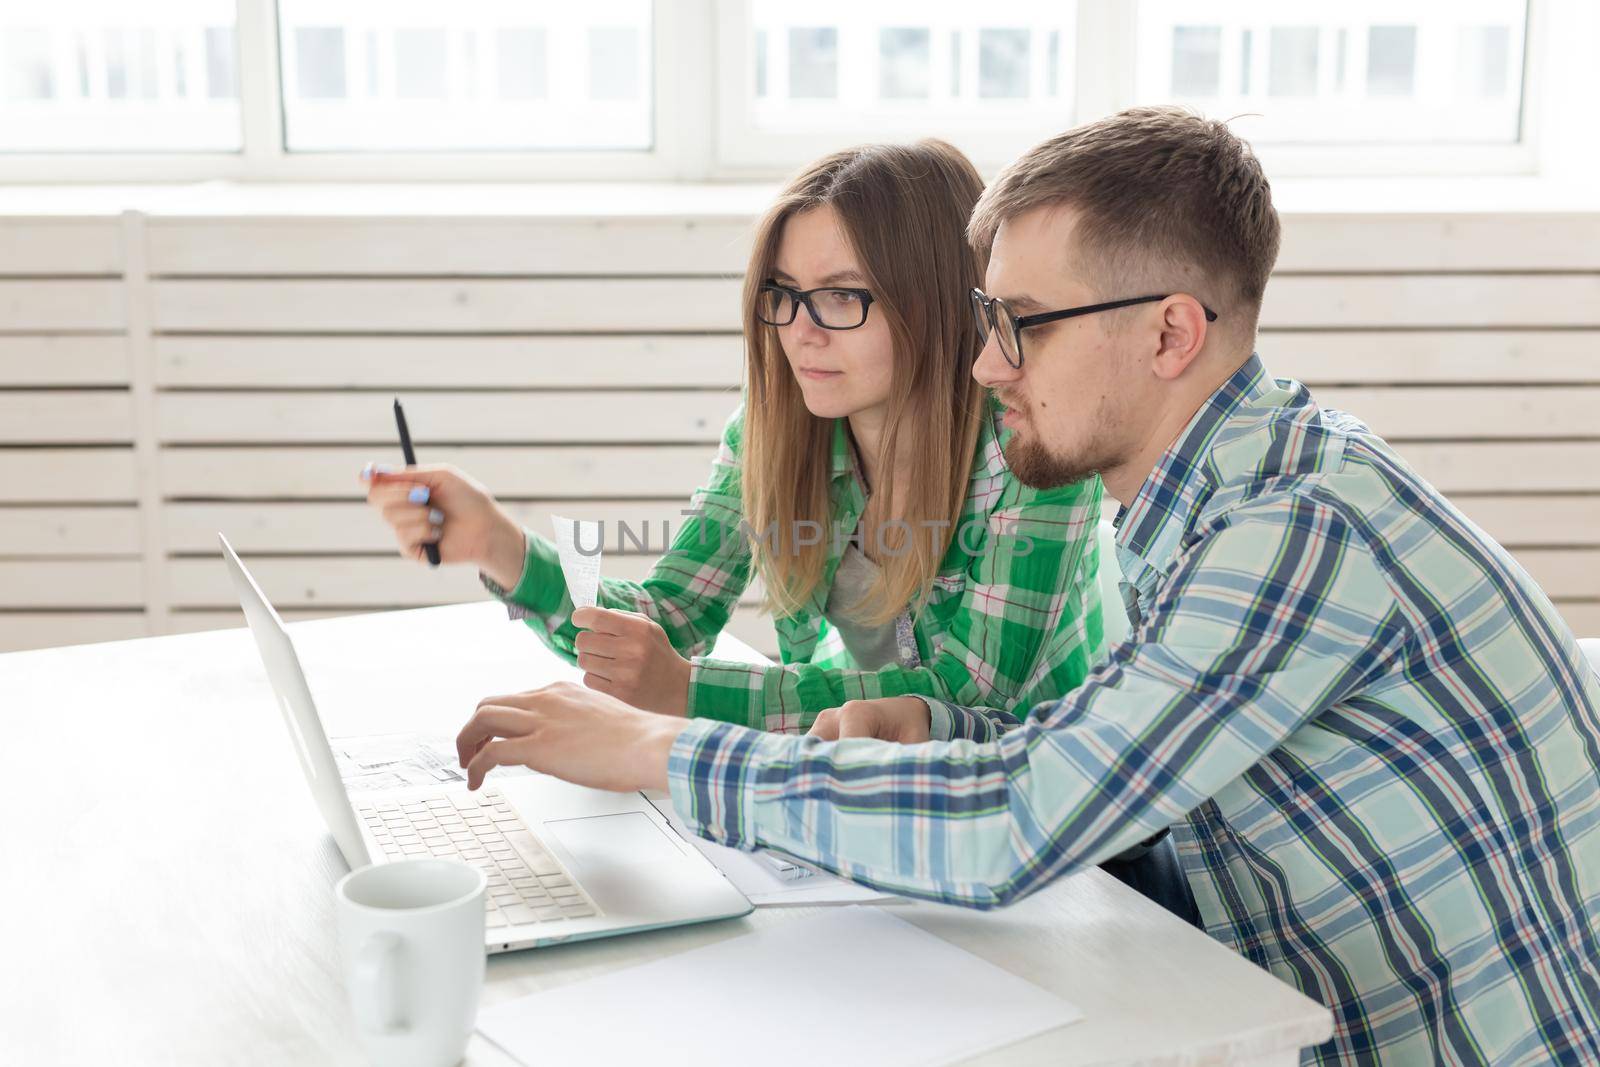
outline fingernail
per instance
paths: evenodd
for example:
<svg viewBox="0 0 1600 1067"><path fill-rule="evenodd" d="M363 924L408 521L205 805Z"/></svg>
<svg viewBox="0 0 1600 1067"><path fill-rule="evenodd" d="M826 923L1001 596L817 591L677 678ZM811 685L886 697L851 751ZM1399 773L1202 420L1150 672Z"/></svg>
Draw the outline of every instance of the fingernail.
<svg viewBox="0 0 1600 1067"><path fill-rule="evenodd" d="M427 515L430 523L436 526L442 525L445 519L444 513L440 509L432 508Z"/></svg>
<svg viewBox="0 0 1600 1067"><path fill-rule="evenodd" d="M408 494L408 498L409 502L420 505L428 503L430 496L430 489L426 486L414 486Z"/></svg>
<svg viewBox="0 0 1600 1067"><path fill-rule="evenodd" d="M362 467L359 477L364 481L370 481L374 468L373 462L369 462Z"/></svg>

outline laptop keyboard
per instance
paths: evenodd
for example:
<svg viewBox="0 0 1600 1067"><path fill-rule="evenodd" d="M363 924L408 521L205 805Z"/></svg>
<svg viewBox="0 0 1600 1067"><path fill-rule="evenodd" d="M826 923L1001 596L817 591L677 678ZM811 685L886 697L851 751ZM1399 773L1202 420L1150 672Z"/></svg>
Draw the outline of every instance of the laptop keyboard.
<svg viewBox="0 0 1600 1067"><path fill-rule="evenodd" d="M599 909L530 831L500 791L491 789L477 793L457 792L416 800L362 801L355 808L375 838L386 860L434 857L460 861L479 868L488 876L487 926L489 930L527 923L586 918L600 914Z"/></svg>

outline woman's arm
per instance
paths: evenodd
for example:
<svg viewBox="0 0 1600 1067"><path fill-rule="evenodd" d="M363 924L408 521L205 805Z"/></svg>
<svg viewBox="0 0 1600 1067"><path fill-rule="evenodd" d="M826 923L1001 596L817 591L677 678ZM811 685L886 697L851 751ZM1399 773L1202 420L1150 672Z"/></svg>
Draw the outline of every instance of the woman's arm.
<svg viewBox="0 0 1600 1067"><path fill-rule="evenodd" d="M740 444L742 432L742 408L728 420L709 481L695 493L690 508L671 545L642 583L602 577L596 600L599 607L642 614L661 626L674 649L683 656L695 655L711 646L751 578L750 550L739 529L742 516ZM572 623L573 604L554 544L547 538L526 530L526 553L520 580L508 591L487 580L485 584L555 651L572 662L576 659L575 641L581 630Z"/></svg>
<svg viewBox="0 0 1600 1067"><path fill-rule="evenodd" d="M1103 651L1104 639L1095 569L1102 486L1095 477L1080 483L1046 491L1022 490L1015 502L982 515L990 531L968 566L964 591L937 654L918 667L890 666L871 672L802 664L764 666L702 658L692 661L688 700L688 714L782 732L805 732L819 713L852 700L914 694L927 695L959 705L1002 708L1019 721L1033 704L1062 696L1080 684Z"/></svg>

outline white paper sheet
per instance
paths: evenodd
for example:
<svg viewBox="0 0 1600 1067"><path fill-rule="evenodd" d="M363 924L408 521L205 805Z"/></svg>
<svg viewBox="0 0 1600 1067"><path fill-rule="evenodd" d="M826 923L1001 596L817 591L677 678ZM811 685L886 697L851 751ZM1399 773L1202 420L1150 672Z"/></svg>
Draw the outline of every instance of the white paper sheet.
<svg viewBox="0 0 1600 1067"><path fill-rule="evenodd" d="M576 607L592 607L596 605L601 571L603 540L603 529L598 521L573 519L552 515L556 546L571 600Z"/></svg>
<svg viewBox="0 0 1600 1067"><path fill-rule="evenodd" d="M653 962L488 1007L479 1013L478 1031L528 1067L562 1064L648 1064L652 1067L705 1067L710 1064L749 1063L767 1067L850 1067L933 1067L967 1058L1073 1022L1082 1016L1072 1004L878 908L845 908L799 919Z"/></svg>
<svg viewBox="0 0 1600 1067"><path fill-rule="evenodd" d="M901 898L858 885L806 865L800 865L766 852L746 852L714 843L689 831L665 794L651 792L647 797L675 829L711 862L756 906L805 906L896 902Z"/></svg>

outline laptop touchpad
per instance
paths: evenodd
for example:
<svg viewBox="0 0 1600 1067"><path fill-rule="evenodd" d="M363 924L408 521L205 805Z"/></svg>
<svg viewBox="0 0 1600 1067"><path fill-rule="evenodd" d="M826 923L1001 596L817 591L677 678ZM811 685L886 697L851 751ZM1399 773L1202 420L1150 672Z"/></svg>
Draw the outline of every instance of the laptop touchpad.
<svg viewBox="0 0 1600 1067"><path fill-rule="evenodd" d="M602 908L614 914L618 908L652 910L658 906L663 883L670 885L682 878L686 856L666 834L643 813L635 812L542 822L542 829L555 837L576 862L573 873Z"/></svg>

